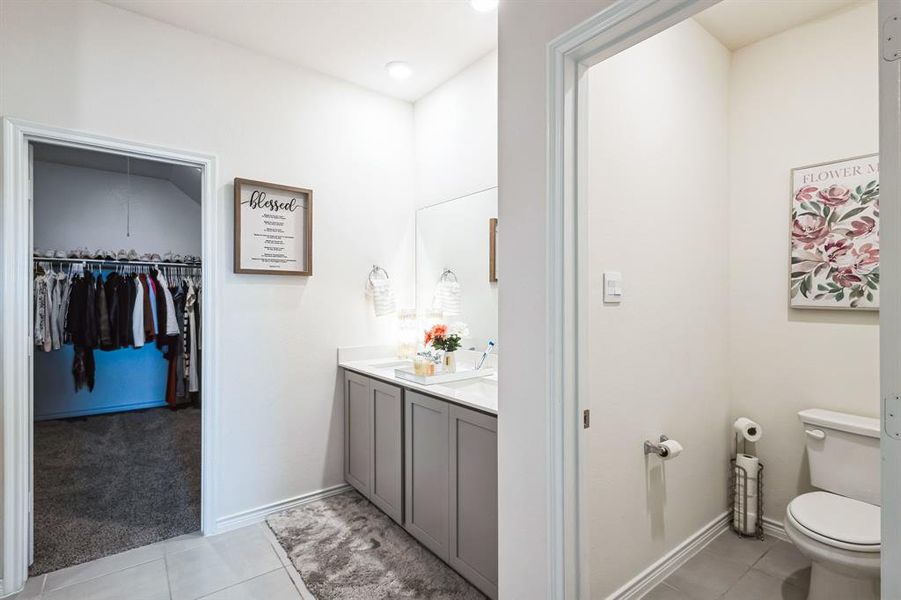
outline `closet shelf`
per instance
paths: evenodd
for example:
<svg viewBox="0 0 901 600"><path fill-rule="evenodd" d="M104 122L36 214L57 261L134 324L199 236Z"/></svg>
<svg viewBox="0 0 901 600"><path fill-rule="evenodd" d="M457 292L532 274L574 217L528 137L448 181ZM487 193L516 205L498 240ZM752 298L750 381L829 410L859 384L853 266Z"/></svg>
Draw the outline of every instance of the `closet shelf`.
<svg viewBox="0 0 901 600"><path fill-rule="evenodd" d="M127 260L92 259L80 258L56 258L33 256L33 262L38 263L60 263L83 264L92 264L113 266L132 265L141 265L163 267L171 267L199 269L203 266L199 263L190 263L155 261Z"/></svg>

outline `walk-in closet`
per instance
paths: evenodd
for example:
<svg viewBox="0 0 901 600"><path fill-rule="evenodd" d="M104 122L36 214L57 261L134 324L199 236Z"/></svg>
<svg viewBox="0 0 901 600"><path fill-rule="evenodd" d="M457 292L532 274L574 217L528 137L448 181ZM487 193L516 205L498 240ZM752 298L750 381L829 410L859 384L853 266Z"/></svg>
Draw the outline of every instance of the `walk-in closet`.
<svg viewBox="0 0 901 600"><path fill-rule="evenodd" d="M201 498L201 366L203 294L201 272L201 172L196 167L37 142L30 147L32 163L33 321L33 436L32 440L33 558L29 573L36 575L199 530Z"/></svg>

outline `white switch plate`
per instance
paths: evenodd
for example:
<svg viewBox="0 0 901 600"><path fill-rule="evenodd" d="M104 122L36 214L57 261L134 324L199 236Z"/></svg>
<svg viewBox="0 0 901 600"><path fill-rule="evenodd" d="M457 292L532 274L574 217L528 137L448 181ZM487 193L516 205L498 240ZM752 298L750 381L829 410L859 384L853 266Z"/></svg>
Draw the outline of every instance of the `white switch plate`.
<svg viewBox="0 0 901 600"><path fill-rule="evenodd" d="M623 295L622 276L620 272L607 271L603 273L603 299L604 303L613 304L621 303Z"/></svg>

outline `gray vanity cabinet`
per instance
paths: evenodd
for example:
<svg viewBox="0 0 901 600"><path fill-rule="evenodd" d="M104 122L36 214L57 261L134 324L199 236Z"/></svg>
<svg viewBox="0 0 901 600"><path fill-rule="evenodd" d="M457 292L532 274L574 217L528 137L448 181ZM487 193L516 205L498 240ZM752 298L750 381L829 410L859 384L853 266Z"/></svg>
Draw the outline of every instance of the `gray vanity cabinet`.
<svg viewBox="0 0 901 600"><path fill-rule="evenodd" d="M370 494L371 436L371 407L369 399L370 378L345 370L345 444L344 463L345 480L367 498Z"/></svg>
<svg viewBox="0 0 901 600"><path fill-rule="evenodd" d="M403 525L403 389L345 370L345 480L398 523Z"/></svg>
<svg viewBox="0 0 901 600"><path fill-rule="evenodd" d="M448 561L450 516L449 505L450 496L449 403L407 390L405 405L405 491L406 499L405 526L408 532L443 560Z"/></svg>
<svg viewBox="0 0 901 600"><path fill-rule="evenodd" d="M401 388L375 380L370 380L370 394L372 405L372 444L370 478L371 488L370 500L399 524L403 525L403 399Z"/></svg>
<svg viewBox="0 0 901 600"><path fill-rule="evenodd" d="M483 413L453 405L450 409L450 454L449 467L451 492L449 507L451 518L449 542L449 564L493 599L497 597L498 568L497 455L497 418Z"/></svg>

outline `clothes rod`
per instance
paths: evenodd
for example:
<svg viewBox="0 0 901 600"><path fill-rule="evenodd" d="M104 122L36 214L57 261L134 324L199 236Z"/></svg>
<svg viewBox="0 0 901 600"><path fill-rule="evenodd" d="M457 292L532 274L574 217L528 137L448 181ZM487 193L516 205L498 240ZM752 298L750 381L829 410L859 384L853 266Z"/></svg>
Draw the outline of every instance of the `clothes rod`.
<svg viewBox="0 0 901 600"><path fill-rule="evenodd" d="M92 259L78 258L54 258L34 256L32 262L61 263L84 264L98 264L116 266L141 265L165 267L192 268L201 268L203 264L195 263L186 263L155 261L123 260Z"/></svg>

